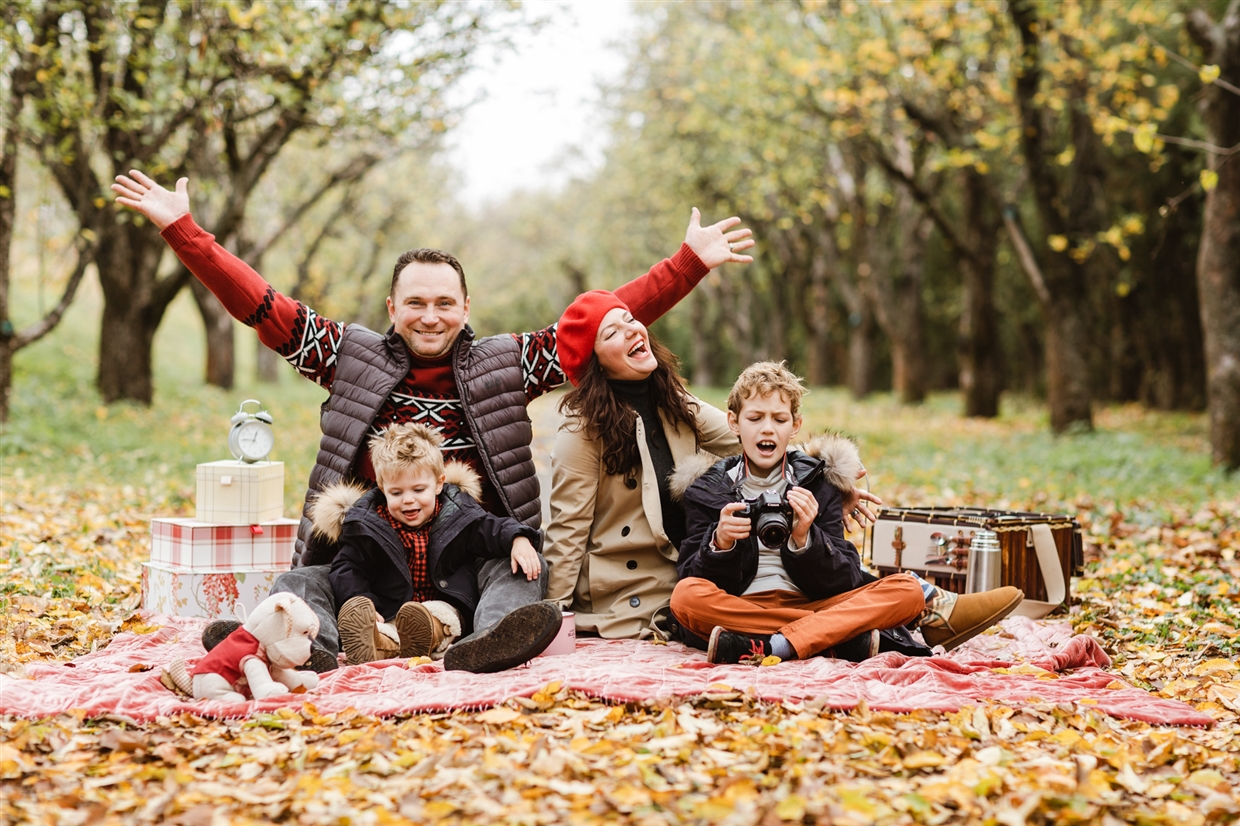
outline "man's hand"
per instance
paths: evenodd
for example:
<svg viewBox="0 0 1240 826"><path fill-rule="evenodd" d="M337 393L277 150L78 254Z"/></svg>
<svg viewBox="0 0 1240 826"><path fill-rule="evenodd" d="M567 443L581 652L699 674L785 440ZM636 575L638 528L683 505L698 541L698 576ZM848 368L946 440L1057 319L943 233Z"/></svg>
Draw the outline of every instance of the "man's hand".
<svg viewBox="0 0 1240 826"><path fill-rule="evenodd" d="M177 181L175 191L170 191L161 186L138 170L130 170L131 177L118 175L110 188L117 194L117 203L135 210L143 215L162 231L180 218L190 213L188 191L188 178L182 178Z"/></svg>
<svg viewBox="0 0 1240 826"><path fill-rule="evenodd" d="M714 543L717 550L722 551L731 551L737 540L749 537L751 526L751 520L746 517L736 516L737 512L744 510L746 506L744 502L735 502L725 505L720 512L720 519L714 534Z"/></svg>
<svg viewBox="0 0 1240 826"><path fill-rule="evenodd" d="M795 486L788 489L786 498L793 511L794 520L790 538L793 545L798 548L804 548L808 541L810 528L818 513L818 504L816 499L809 490Z"/></svg>
<svg viewBox="0 0 1240 826"><path fill-rule="evenodd" d="M702 227L700 212L695 206L691 212L691 217L685 238L685 244L689 246L708 268L713 269L726 262L751 263L753 258L747 255L737 255L738 251L752 248L755 243L750 237L752 233L750 229L728 230L741 223L740 217L730 217L710 226Z"/></svg>
<svg viewBox="0 0 1240 826"><path fill-rule="evenodd" d="M514 539L511 552L511 563L512 573L516 574L519 568L525 574L528 581L534 581L539 575L541 568L538 554L529 539L523 536L519 536Z"/></svg>

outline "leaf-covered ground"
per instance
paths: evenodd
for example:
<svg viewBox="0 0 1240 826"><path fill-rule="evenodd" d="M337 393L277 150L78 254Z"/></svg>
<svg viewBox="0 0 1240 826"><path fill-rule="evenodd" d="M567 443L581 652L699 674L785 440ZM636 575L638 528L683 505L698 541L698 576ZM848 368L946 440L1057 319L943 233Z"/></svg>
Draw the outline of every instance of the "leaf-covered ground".
<svg viewBox="0 0 1240 826"><path fill-rule="evenodd" d="M354 714L319 715L312 705L251 720L220 722L184 716L137 728L119 720L62 717L34 722L0 717L0 819L7 823L425 823L919 823L1226 823L1240 821L1240 674L1236 665L1240 627L1240 500L1169 515L1154 524L1110 509L1083 510L1089 556L1088 576L1076 582L1075 630L1096 636L1113 657L1117 674L1157 695L1184 701L1218 721L1211 729L1157 727L1103 716L1084 705L1048 705L1019 711L989 704L948 715L829 711L810 703L773 705L727 695L668 704L612 706L549 686L532 698L481 711L376 719ZM7 539L0 560L0 668L18 675L26 662L68 659L105 645L118 630L150 631L137 615L140 564L146 554L151 492L122 486L63 489L9 476L5 483L0 533Z"/></svg>

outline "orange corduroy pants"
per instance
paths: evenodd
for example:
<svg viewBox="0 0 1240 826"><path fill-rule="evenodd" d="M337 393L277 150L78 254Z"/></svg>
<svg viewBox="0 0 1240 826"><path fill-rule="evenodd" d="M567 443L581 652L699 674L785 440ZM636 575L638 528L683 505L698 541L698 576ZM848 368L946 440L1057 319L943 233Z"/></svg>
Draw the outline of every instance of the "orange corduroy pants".
<svg viewBox="0 0 1240 826"><path fill-rule="evenodd" d="M821 600L810 600L804 594L779 590L732 596L705 578L685 578L676 585L671 598L671 611L682 625L705 640L716 626L744 634L757 635L783 634L802 659L813 656L868 631L896 627L916 619L925 610L925 599L918 581L908 574L895 574L843 594Z"/></svg>

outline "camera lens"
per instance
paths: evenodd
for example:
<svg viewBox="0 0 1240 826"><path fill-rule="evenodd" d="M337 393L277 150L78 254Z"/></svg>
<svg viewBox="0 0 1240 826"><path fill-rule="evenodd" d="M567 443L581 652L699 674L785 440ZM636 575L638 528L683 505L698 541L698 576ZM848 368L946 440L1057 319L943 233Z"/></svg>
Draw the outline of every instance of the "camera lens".
<svg viewBox="0 0 1240 826"><path fill-rule="evenodd" d="M787 540L790 534L791 528L790 522L782 512L767 512L760 515L756 521L755 533L760 542L765 546L771 548L781 547Z"/></svg>

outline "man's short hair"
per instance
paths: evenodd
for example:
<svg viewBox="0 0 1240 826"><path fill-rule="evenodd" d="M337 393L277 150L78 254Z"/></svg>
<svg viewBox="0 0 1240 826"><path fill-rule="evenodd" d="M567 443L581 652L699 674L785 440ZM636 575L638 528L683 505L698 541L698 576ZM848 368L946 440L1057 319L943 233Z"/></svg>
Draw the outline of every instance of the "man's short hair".
<svg viewBox="0 0 1240 826"><path fill-rule="evenodd" d="M782 361L778 362L767 361L754 363L743 371L734 384L727 400L727 409L738 417L744 401L757 395L764 397L776 391L780 392L789 401L791 413L795 418L799 416L801 398L807 392L802 379L791 372Z"/></svg>
<svg viewBox="0 0 1240 826"><path fill-rule="evenodd" d="M429 248L420 248L407 251L400 255L395 265L389 292L389 297L395 297L395 288L405 267L414 262L434 264L448 264L457 272L464 298L468 298L468 291L462 265L454 256L441 250Z"/></svg>
<svg viewBox="0 0 1240 826"><path fill-rule="evenodd" d="M377 484L383 486L383 480L388 474L407 469L429 472L437 479L444 475L444 461L441 446L444 440L439 432L426 425L411 423L392 424L369 439L369 453Z"/></svg>

